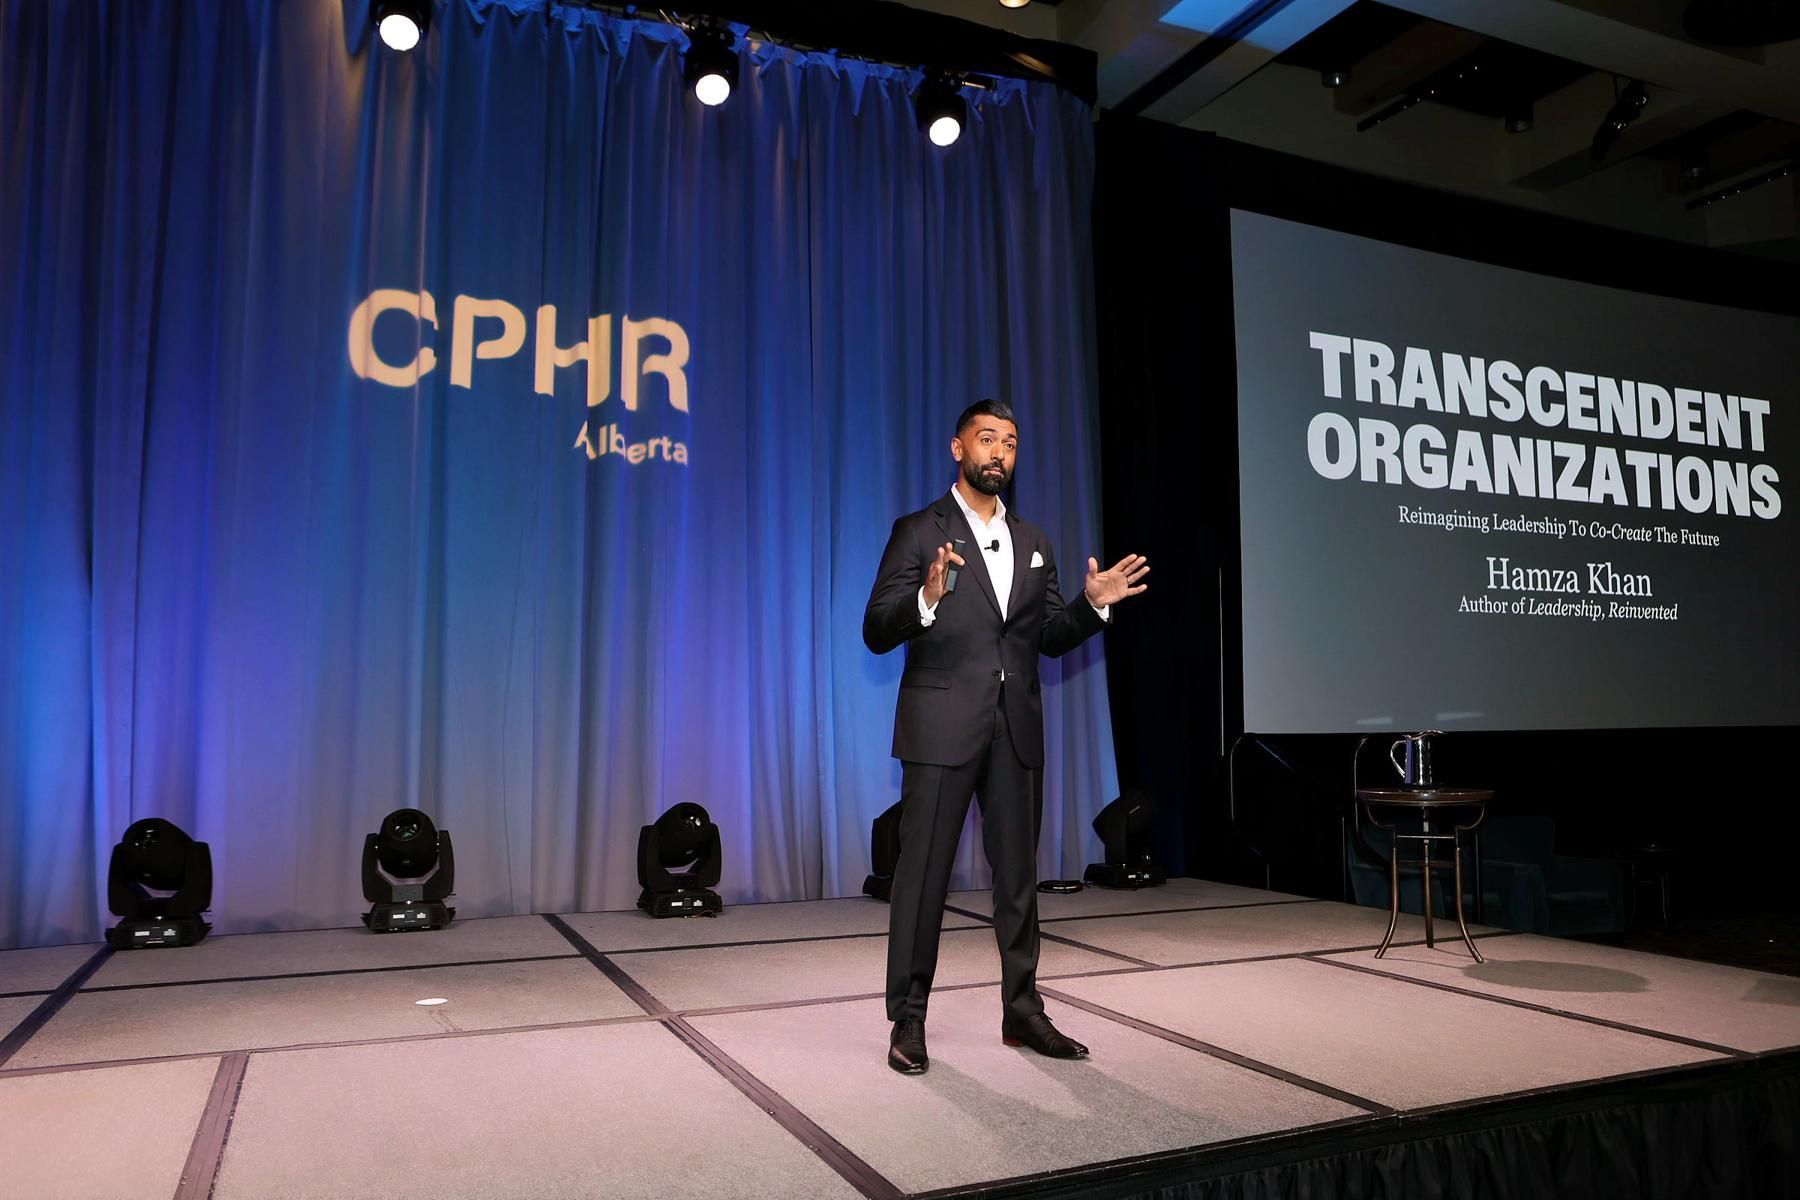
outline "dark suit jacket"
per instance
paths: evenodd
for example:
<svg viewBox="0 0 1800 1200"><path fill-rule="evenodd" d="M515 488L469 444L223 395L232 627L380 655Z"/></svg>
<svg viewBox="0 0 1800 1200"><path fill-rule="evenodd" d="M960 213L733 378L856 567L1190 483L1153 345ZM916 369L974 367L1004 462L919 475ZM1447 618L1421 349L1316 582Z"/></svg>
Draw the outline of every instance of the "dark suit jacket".
<svg viewBox="0 0 1800 1200"><path fill-rule="evenodd" d="M1004 670L1006 713L1016 751L1027 768L1042 768L1044 754L1038 656L1066 653L1107 624L1083 596L1067 607L1060 596L1051 544L1042 530L1007 512L1014 549L1014 575L1006 620L1002 621L993 585L968 521L956 501L946 493L926 508L895 521L865 612L862 638L877 655L906 642L907 654L896 710L892 755L906 761L952 766L972 761L990 740ZM956 591L941 599L930 627L921 624L917 595L938 547L958 538L969 543ZM1041 556L1043 566L1031 567L1034 553Z"/></svg>

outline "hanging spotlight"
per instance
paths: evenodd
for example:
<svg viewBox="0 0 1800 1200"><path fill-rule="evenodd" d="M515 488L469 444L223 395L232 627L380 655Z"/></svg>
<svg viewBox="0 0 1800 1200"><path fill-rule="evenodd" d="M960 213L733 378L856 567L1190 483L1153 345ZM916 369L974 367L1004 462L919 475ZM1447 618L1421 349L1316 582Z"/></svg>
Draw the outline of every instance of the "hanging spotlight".
<svg viewBox="0 0 1800 1200"><path fill-rule="evenodd" d="M383 42L391 49L402 52L410 51L421 41L429 25L430 11L430 0L375 0L371 7L372 20Z"/></svg>
<svg viewBox="0 0 1800 1200"><path fill-rule="evenodd" d="M1632 80L1624 90L1617 95L1612 106L1602 120L1593 137L1590 149L1591 160L1597 162L1604 160L1620 135L1639 115L1648 103L1647 89L1641 81Z"/></svg>
<svg viewBox="0 0 1800 1200"><path fill-rule="evenodd" d="M415 808L398 809L384 817L377 833L366 835L362 858L363 896L374 906L363 917L364 925L376 932L437 929L451 922L456 911L442 903L454 890L454 853L449 833L437 830L427 815Z"/></svg>
<svg viewBox="0 0 1800 1200"><path fill-rule="evenodd" d="M122 921L106 933L107 942L116 949L191 945L205 937L211 926L199 916L210 908L212 880L210 847L194 840L167 819L149 818L132 823L112 851L108 872L108 907Z"/></svg>
<svg viewBox="0 0 1800 1200"><path fill-rule="evenodd" d="M1530 102L1521 102L1508 107L1504 117L1504 126L1508 133L1521 133L1528 132L1534 127L1534 105Z"/></svg>
<svg viewBox="0 0 1800 1200"><path fill-rule="evenodd" d="M1346 86L1350 79L1350 73L1348 69L1328 69L1321 72L1321 85L1330 89L1337 89Z"/></svg>
<svg viewBox="0 0 1800 1200"><path fill-rule="evenodd" d="M922 82L915 96L915 108L919 127L925 130L933 144L947 148L958 140L967 117L967 106L955 82L941 77L931 77Z"/></svg>
<svg viewBox="0 0 1800 1200"><path fill-rule="evenodd" d="M710 107L719 106L727 100L735 88L739 75L739 60L733 48L734 39L729 30L711 27L697 27L689 32L690 43L684 67L684 76L698 100Z"/></svg>
<svg viewBox="0 0 1800 1200"><path fill-rule="evenodd" d="M1104 887L1131 889L1160 885L1166 882L1164 871L1153 859L1149 842L1150 827L1156 812L1155 803L1148 794L1139 790L1129 790L1103 808L1093 821L1093 828L1103 842L1105 862L1089 864L1084 874L1085 881Z"/></svg>
<svg viewBox="0 0 1800 1200"><path fill-rule="evenodd" d="M722 899L712 890L722 875L722 852L719 830L701 805L684 801L673 806L652 824L641 828L638 852L638 874L642 890L637 905L655 917L715 915L722 911Z"/></svg>
<svg viewBox="0 0 1800 1200"><path fill-rule="evenodd" d="M1641 81L1632 80L1616 98L1612 107L1606 115L1605 122L1618 131L1623 131L1639 114L1648 102L1647 89Z"/></svg>
<svg viewBox="0 0 1800 1200"><path fill-rule="evenodd" d="M890 901L895 866L899 855L899 831L903 802L897 802L875 819L871 832L871 859L872 873L866 878L863 890L864 894L885 902Z"/></svg>

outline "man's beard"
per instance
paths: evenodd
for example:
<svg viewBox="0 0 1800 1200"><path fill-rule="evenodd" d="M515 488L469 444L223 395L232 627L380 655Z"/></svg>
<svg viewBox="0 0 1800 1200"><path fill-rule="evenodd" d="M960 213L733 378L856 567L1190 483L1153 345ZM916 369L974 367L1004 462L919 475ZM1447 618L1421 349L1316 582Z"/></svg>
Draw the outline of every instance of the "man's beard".
<svg viewBox="0 0 1800 1200"><path fill-rule="evenodd" d="M1010 480L1010 475L1003 466L996 464L978 464L971 459L966 459L963 464L963 477L970 486L981 493L991 496L997 496L1005 487ZM990 466L996 468L992 474L987 470Z"/></svg>

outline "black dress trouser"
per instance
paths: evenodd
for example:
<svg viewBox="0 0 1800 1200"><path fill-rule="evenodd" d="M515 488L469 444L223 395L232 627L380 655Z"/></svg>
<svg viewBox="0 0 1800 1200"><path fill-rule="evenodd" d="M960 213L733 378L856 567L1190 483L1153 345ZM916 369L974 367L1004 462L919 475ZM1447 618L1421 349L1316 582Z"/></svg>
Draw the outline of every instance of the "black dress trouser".
<svg viewBox="0 0 1800 1200"><path fill-rule="evenodd" d="M886 999L888 1019L924 1018L937 960L941 922L949 878L972 794L981 804L984 849L993 874L994 928L1001 958L1003 1011L1008 1018L1022 1018L1044 1010L1035 986L1039 953L1036 859L1042 804L1038 773L1024 766L1013 745L1002 700L995 710L993 735L981 754L968 763L952 767L903 761L900 849L891 892Z"/></svg>

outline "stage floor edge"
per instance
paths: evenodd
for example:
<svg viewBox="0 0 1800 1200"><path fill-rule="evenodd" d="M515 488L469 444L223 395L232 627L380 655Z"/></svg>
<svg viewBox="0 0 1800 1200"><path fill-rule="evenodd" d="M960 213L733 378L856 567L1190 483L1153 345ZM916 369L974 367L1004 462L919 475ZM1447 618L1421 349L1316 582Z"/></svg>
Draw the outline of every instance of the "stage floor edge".
<svg viewBox="0 0 1800 1200"><path fill-rule="evenodd" d="M1654 1194L1800 1195L1800 1145L1787 1114L1800 1110L1800 978L1478 927L1479 965L1443 920L1429 948L1419 918L1404 916L1392 950L1375 960L1387 911L1180 878L1154 890L1042 896L1040 988L1057 1025L1093 1049L1086 1061L1050 1061L1000 1042L999 962L984 894L951 895L927 1028L933 1067L918 1078L885 1067L885 905L863 898L730 907L718 918L655 921L636 911L460 919L438 932L377 935L358 928L213 937L192 948L112 953L97 945L0 952L0 1175L13 1195L240 1197L931 1196L1405 1194L1460 1178L1476 1192L1554 1190L1580 1170L1588 1187Z"/></svg>

